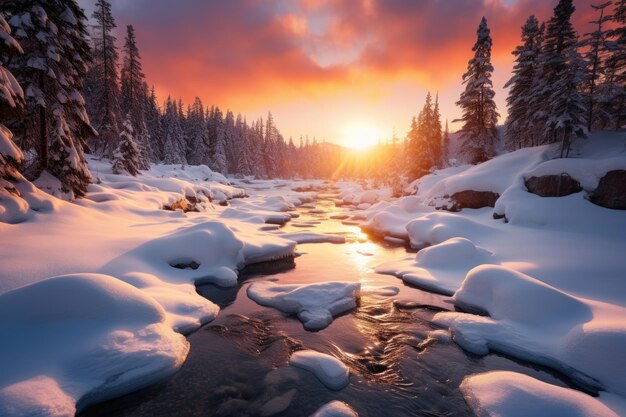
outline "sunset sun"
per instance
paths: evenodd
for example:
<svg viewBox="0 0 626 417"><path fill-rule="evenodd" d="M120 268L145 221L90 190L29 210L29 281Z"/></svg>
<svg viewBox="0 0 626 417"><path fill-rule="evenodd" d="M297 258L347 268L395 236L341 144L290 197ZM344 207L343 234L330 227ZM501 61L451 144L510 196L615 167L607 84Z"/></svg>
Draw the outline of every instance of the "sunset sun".
<svg viewBox="0 0 626 417"><path fill-rule="evenodd" d="M375 145L384 138L384 134L380 129L365 121L355 121L345 126L343 133L343 138L342 142L344 146L354 149L361 149L373 146Z"/></svg>

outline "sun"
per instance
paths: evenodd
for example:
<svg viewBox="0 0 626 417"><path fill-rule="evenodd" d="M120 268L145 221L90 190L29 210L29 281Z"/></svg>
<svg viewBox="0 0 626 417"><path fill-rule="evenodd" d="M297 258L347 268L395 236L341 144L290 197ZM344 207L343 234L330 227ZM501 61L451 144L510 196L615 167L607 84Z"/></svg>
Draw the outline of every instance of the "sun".
<svg viewBox="0 0 626 417"><path fill-rule="evenodd" d="M383 139L383 135L380 129L365 121L356 121L347 125L344 129L342 142L344 146L354 149L361 149L373 146Z"/></svg>

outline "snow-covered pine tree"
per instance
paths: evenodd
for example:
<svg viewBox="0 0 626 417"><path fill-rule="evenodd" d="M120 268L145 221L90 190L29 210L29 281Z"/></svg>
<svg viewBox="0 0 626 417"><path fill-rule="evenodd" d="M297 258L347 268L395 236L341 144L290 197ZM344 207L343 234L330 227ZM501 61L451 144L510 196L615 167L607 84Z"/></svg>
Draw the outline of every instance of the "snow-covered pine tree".
<svg viewBox="0 0 626 417"><path fill-rule="evenodd" d="M213 156L213 160L212 169L218 172L226 174L227 170L227 160L225 146L225 138L224 129L220 129L216 137L215 148L215 153Z"/></svg>
<svg viewBox="0 0 626 417"><path fill-rule="evenodd" d="M415 161L419 158L419 143L420 139L417 118L413 117L411 121L410 131L407 134L407 150L404 163L409 178L414 179L422 176L421 169L415 165Z"/></svg>
<svg viewBox="0 0 626 417"><path fill-rule="evenodd" d="M606 60L605 71L605 81L601 88L603 92L599 95L602 99L600 106L604 112L611 120L611 128L618 129L623 128L626 123L626 0L617 0L611 18L612 23L614 27L608 32L609 44L609 55Z"/></svg>
<svg viewBox="0 0 626 417"><path fill-rule="evenodd" d="M26 116L15 124L15 132L24 149L34 149L37 155L37 163L28 171L31 179L43 175L44 171L56 178L54 184L48 183L50 192L69 199L83 196L91 179L83 154L84 145L89 136L94 133L84 107L84 101L80 91L90 57L85 24L86 19L81 9L74 0L30 0L26 1L6 0L3 5L10 16L9 23L26 53L11 60L10 67L26 92Z"/></svg>
<svg viewBox="0 0 626 417"><path fill-rule="evenodd" d="M204 106L200 98L196 97L190 109L186 126L187 154L187 161L192 165L206 164L209 160L207 145L208 138L207 123L205 116Z"/></svg>
<svg viewBox="0 0 626 417"><path fill-rule="evenodd" d="M183 136L183 132L180 124L180 120L178 116L178 108L177 103L168 97L166 104L166 108L162 123L162 127L164 132L163 161L166 164L179 164L184 165L187 163L185 158L186 148L186 144Z"/></svg>
<svg viewBox="0 0 626 417"><path fill-rule="evenodd" d="M438 147L434 145L434 114L431 94L429 92L426 97L424 106L419 114L416 122L416 126L411 126L410 138L411 156L410 165L411 177L415 179L423 176L430 172L431 168L437 165L436 154Z"/></svg>
<svg viewBox="0 0 626 417"><path fill-rule="evenodd" d="M445 167L449 166L450 154L450 135L447 118L445 124L445 129L443 133L442 140L442 162L443 162L442 166Z"/></svg>
<svg viewBox="0 0 626 417"><path fill-rule="evenodd" d="M597 116L596 114L597 88L600 80L604 78L604 62L609 49L607 43L608 32L605 24L611 20L611 16L606 14L605 9L613 3L610 1L597 5L590 6L599 13L598 18L590 23L596 25L596 29L590 33L586 33L581 41L581 46L588 49L584 57L587 68L584 86L584 90L586 94L587 106L587 128L590 133L596 121Z"/></svg>
<svg viewBox="0 0 626 417"><path fill-rule="evenodd" d="M0 188L4 188L12 190L15 188L6 181L20 180L21 176L19 171L24 159L21 151L15 144L12 139L13 135L9 129L1 123L6 120L18 117L22 114L24 107L24 94L19 84L10 71L4 67L0 61ZM19 44L11 35L11 29L0 12L0 56L5 57L10 57L22 54L23 50Z"/></svg>
<svg viewBox="0 0 626 417"><path fill-rule="evenodd" d="M265 171L267 177L270 178L276 177L277 173L277 163L276 159L277 157L275 145L276 137L276 130L271 112L269 111L265 126L265 134L263 138L263 150L262 152Z"/></svg>
<svg viewBox="0 0 626 417"><path fill-rule="evenodd" d="M584 103L584 99L578 90L579 86L583 79L582 61L577 49L578 43L578 38L571 22L571 17L575 10L571 0L560 0L554 10L554 14L547 23L545 36L540 57L540 81L536 86L537 102L539 110L535 112L535 117L543 126L543 134L544 142L550 143L561 142L563 155L567 155L570 142L574 135L580 137L586 136L586 113Z"/></svg>
<svg viewBox="0 0 626 417"><path fill-rule="evenodd" d="M550 98L550 116L547 121L546 130L555 136L556 142L561 142L561 157L568 157L571 143L574 138L587 138L586 123L587 109L585 103L585 96L577 89L585 79L585 69L584 63L577 49L577 45L574 45L565 50L566 56L566 62L555 83L553 92Z"/></svg>
<svg viewBox="0 0 626 417"><path fill-rule="evenodd" d="M505 125L507 140L507 148L513 150L533 145L533 137L537 130L536 126L533 126L533 118L529 117L533 110L531 103L533 99L532 94L537 75L538 59L540 54L543 35L543 25L541 25L533 14L527 20L523 27L521 37L522 43L511 53L516 57L511 79L505 84L504 88L510 88L507 99L508 115Z"/></svg>
<svg viewBox="0 0 626 417"><path fill-rule="evenodd" d="M437 92L435 99L433 110L430 132L431 137L430 138L431 147L434 160L434 167L441 167L443 162L442 159L442 131L441 116L440 112L439 103L438 93Z"/></svg>
<svg viewBox="0 0 626 417"><path fill-rule="evenodd" d="M147 95L146 101L144 107L144 118L147 129L147 135L149 142L150 161L155 162L163 160L164 146L164 136L161 122L162 116L157 101L154 87L152 87Z"/></svg>
<svg viewBox="0 0 626 417"><path fill-rule="evenodd" d="M533 99L531 104L535 110L532 116L534 123L541 127L542 140L535 144L546 143L553 143L559 140L557 133L553 128L555 123L549 123L550 120L554 121L552 110L553 104L551 100L562 92L569 96L569 92L563 92L558 89L565 85L559 82L559 78L563 76L567 70L568 51L576 46L578 41L576 33L571 23L571 17L575 10L571 0L560 0L554 10L553 15L547 23L539 61L539 69L532 93Z"/></svg>
<svg viewBox="0 0 626 417"><path fill-rule="evenodd" d="M140 158L140 153L134 137L134 130L133 128L130 114L129 114L123 124L123 128L120 134L120 142L113 154L112 163L112 171L116 174L126 174L136 176L139 172L139 168L141 163Z"/></svg>
<svg viewBox="0 0 626 417"><path fill-rule="evenodd" d="M106 0L97 0L94 12L92 16L95 22L94 29L92 36L94 62L89 71L86 92L87 100L91 103L88 107L90 117L99 135L95 148L100 154L109 154L117 147L122 121L120 102L120 97L118 69L118 52L112 31L117 27L111 12L111 4Z"/></svg>
<svg viewBox="0 0 626 417"><path fill-rule="evenodd" d="M499 116L494 99L495 94L491 78L493 67L491 63L491 55L492 41L485 16L483 17L477 31L477 40L473 48L475 55L468 63L467 71L463 76L464 90L456 104L462 109L463 114L461 119L463 126L460 131L462 142L462 150L474 164L486 161L495 155L498 136L496 125Z"/></svg>
<svg viewBox="0 0 626 417"><path fill-rule="evenodd" d="M152 153L149 139L149 134L145 121L145 107L147 106L148 96L147 86L142 68L140 55L137 45L134 27L128 24L124 47L124 56L123 63L120 75L121 83L121 101L120 105L122 114L129 115L135 135L135 140L140 152L140 161L139 165L140 169L145 169L149 168L150 153Z"/></svg>

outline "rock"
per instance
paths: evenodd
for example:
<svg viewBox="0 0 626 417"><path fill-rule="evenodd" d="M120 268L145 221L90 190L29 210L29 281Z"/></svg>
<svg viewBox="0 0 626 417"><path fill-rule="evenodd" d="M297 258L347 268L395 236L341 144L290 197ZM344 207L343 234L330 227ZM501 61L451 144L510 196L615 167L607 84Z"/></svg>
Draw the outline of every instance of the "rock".
<svg viewBox="0 0 626 417"><path fill-rule="evenodd" d="M164 205L163 208L164 210L168 210L172 211L181 210L185 212L189 211L189 206L186 199L184 198L180 198L180 199L176 201L169 205Z"/></svg>
<svg viewBox="0 0 626 417"><path fill-rule="evenodd" d="M552 175L536 176L526 179L525 184L529 192L544 197L560 197L565 196L582 191L582 188L579 182L567 174L562 174L560 175Z"/></svg>
<svg viewBox="0 0 626 417"><path fill-rule="evenodd" d="M466 208L475 209L486 207L494 207L496 201L499 197L499 194L489 191L485 191L466 190L452 194L450 198L452 201L452 205L445 209L454 212L456 212Z"/></svg>
<svg viewBox="0 0 626 417"><path fill-rule="evenodd" d="M590 195L590 201L595 204L604 207L612 209L626 210L626 170L614 170L607 173L601 178L598 186L594 192Z"/></svg>
<svg viewBox="0 0 626 417"><path fill-rule="evenodd" d="M273 398L267 402L260 408L259 412L260 416L265 417L273 416L273 415L281 413L286 410L290 406L293 399L296 393L296 389L291 389L291 390L277 397Z"/></svg>

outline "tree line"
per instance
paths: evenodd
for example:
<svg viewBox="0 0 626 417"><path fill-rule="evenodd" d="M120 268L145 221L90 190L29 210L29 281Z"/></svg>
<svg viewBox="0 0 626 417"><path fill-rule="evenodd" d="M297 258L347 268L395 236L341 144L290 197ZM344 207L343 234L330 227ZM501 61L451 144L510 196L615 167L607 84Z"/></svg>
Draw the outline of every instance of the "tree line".
<svg viewBox="0 0 626 417"><path fill-rule="evenodd" d="M451 156L448 126L442 127L438 96L428 93L423 106L403 140L395 137L359 154L331 144L305 138L284 140L271 115L248 122L242 115L204 104L198 97L190 105L169 97L159 106L154 88L147 83L133 25L127 26L121 55L114 34L116 24L108 0L96 0L91 31L84 13L74 0L3 0L0 15L0 122L0 173L5 189L21 175L34 180L46 174L47 187L70 199L84 195L91 180L84 153L111 158L114 172L135 175L155 162L171 164L204 164L224 174L251 175L261 178L288 177L369 178L398 185L402 179L414 179L449 164ZM572 139L585 136L593 129L622 129L626 118L626 0L592 5L597 14L592 32L579 37L570 21L575 9L571 0L559 0L549 21L541 23L531 15L522 28L520 45L513 51L515 62L507 96L506 145L511 150L548 143L562 143L562 156L567 156ZM465 88L456 104L461 109L460 150L469 162L480 163L496 155L500 141L497 126L499 116L494 99L491 58L492 40L486 18L481 18L472 57L462 78Z"/></svg>

